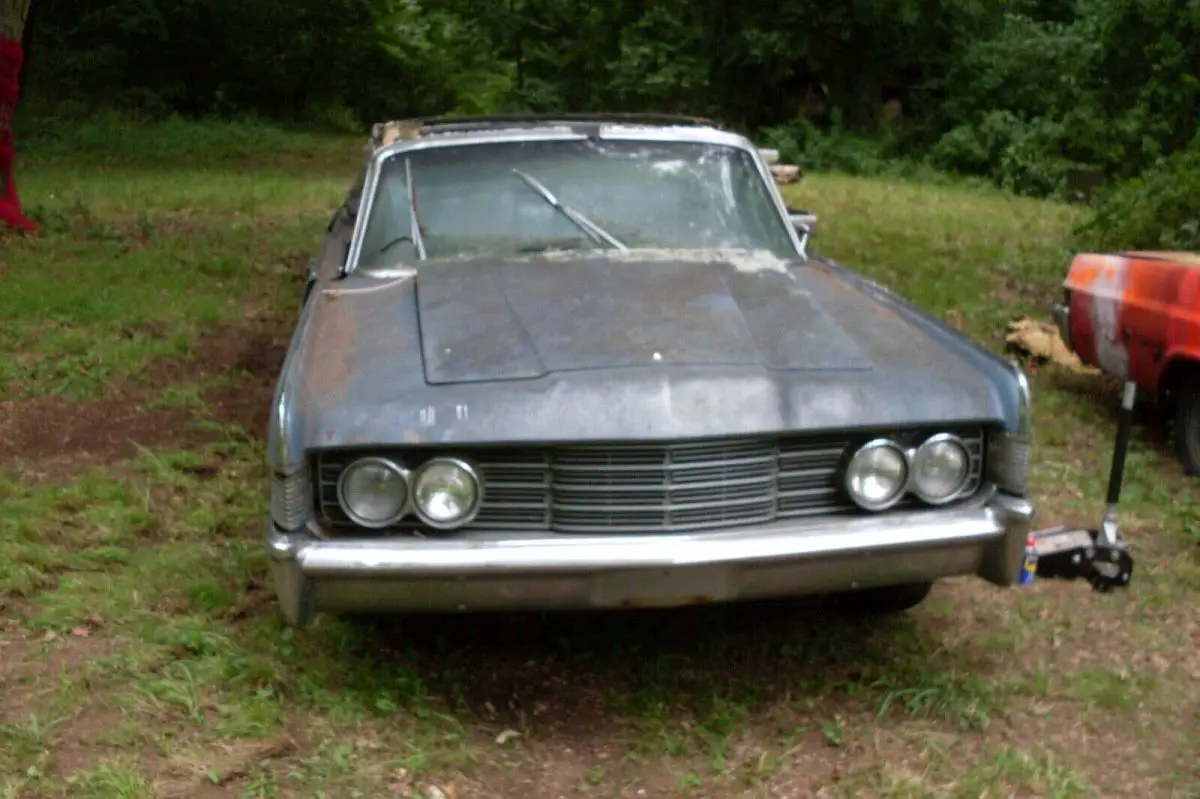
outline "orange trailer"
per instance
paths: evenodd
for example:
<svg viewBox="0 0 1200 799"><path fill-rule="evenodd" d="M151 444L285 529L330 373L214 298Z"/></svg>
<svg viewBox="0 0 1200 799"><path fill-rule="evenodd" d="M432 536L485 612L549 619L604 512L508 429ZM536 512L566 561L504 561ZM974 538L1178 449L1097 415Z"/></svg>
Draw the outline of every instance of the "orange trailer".
<svg viewBox="0 0 1200 799"><path fill-rule="evenodd" d="M1063 304L1055 308L1055 317L1064 339L1084 362L1131 383L1174 416L1178 456L1189 474L1200 475L1200 254L1181 252L1138 252L1108 254L1086 253L1075 255L1065 282Z"/></svg>

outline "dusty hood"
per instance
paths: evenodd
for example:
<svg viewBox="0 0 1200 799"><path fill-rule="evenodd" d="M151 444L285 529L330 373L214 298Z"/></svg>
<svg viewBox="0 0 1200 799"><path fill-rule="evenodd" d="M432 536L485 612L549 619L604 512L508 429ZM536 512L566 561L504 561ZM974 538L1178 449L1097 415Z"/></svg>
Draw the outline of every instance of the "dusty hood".
<svg viewBox="0 0 1200 799"><path fill-rule="evenodd" d="M386 443L517 442L693 438L778 431L866 428L987 420L1017 423L1017 391L1008 365L962 336L844 270L818 259L788 265L767 257L629 253L587 259L548 256L513 262L439 262L375 275L359 274L321 289L308 302L281 380L277 405L292 422L287 438L273 445L284 462L314 448Z"/></svg>
<svg viewBox="0 0 1200 799"><path fill-rule="evenodd" d="M681 366L759 366L776 370L862 370L872 366L856 343L803 284L770 255L723 254L710 257L633 252L568 261L554 256L516 262L477 261L431 265L419 271L416 292L426 382L440 384L538 378L549 374L592 369Z"/></svg>

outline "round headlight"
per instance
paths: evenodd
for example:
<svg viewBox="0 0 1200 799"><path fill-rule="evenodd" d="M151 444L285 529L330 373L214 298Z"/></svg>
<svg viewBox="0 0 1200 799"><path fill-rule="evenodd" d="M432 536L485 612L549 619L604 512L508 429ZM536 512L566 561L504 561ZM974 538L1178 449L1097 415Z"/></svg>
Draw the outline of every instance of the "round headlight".
<svg viewBox="0 0 1200 799"><path fill-rule="evenodd" d="M369 457L357 460L344 469L338 481L338 499L342 509L353 522L364 527L379 528L388 526L400 519L407 510L409 494L407 473L396 464L382 458Z"/></svg>
<svg viewBox="0 0 1200 799"><path fill-rule="evenodd" d="M432 527L442 529L457 527L469 522L478 511L482 500L482 486L474 469L464 461L451 458L433 458L418 468L413 477L413 493L415 510L422 521Z"/></svg>
<svg viewBox="0 0 1200 799"><path fill-rule="evenodd" d="M886 509L897 502L903 494L908 478L908 464L904 452L894 443L884 438L866 443L852 457L846 469L845 486L852 500L863 509L876 511Z"/></svg>
<svg viewBox="0 0 1200 799"><path fill-rule="evenodd" d="M913 458L913 488L918 497L929 504L940 504L950 501L958 495L969 478L970 456L964 444L957 437L947 434L939 434L929 439L918 448Z"/></svg>

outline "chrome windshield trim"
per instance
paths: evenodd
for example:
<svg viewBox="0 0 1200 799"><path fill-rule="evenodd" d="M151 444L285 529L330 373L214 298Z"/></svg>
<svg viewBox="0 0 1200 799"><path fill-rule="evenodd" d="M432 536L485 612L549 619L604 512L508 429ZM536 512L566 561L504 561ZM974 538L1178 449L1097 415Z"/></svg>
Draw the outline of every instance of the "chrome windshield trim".
<svg viewBox="0 0 1200 799"><path fill-rule="evenodd" d="M411 238L417 252L419 261L423 261L427 258L420 229L420 223L417 206L415 190L412 178L411 167L411 159L405 158L405 167L406 186L410 208L410 218Z"/></svg>
<svg viewBox="0 0 1200 799"><path fill-rule="evenodd" d="M571 125L548 126L478 132L463 131L431 134L420 138L401 140L382 148L373 154L367 169L346 261L338 275L344 277L355 272L360 262L367 224L370 218L383 165L389 160L401 154L433 149L517 142L582 141L590 137ZM781 193L759 149L744 136L717 128L677 126L647 126L623 124L603 124L598 127L598 138L616 141L705 144L734 148L749 155L760 178L764 181L777 214L793 247L802 260L807 261L806 241L802 241L791 220Z"/></svg>

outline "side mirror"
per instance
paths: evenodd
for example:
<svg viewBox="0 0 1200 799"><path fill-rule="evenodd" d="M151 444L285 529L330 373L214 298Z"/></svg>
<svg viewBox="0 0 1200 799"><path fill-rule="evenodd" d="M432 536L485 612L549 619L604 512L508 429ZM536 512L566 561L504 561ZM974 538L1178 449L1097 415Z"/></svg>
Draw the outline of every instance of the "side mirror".
<svg viewBox="0 0 1200 799"><path fill-rule="evenodd" d="M806 233L811 236L815 234L818 220L817 214L809 212L787 208L791 224L799 230Z"/></svg>
<svg viewBox="0 0 1200 799"><path fill-rule="evenodd" d="M815 235L818 217L817 215L809 212L788 208L789 220L799 235L802 251L806 250L809 240Z"/></svg>

